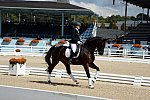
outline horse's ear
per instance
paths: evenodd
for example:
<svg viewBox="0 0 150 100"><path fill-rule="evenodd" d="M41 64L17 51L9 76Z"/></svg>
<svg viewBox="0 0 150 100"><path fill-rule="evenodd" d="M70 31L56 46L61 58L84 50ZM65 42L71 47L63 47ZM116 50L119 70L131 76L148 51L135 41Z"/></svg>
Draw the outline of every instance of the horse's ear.
<svg viewBox="0 0 150 100"><path fill-rule="evenodd" d="M107 42L109 40L107 39L103 39L104 42Z"/></svg>

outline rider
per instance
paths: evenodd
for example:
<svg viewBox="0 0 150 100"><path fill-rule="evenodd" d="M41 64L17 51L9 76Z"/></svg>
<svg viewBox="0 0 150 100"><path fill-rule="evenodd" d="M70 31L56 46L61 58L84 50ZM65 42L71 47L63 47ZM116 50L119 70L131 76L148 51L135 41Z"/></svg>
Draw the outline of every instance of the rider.
<svg viewBox="0 0 150 100"><path fill-rule="evenodd" d="M80 38L79 34L80 36L79 31L81 25L82 24L78 22L74 22L73 25L73 29L71 33L71 40L69 41L71 44L71 49L70 62L71 64L72 58L73 57L77 47L77 43L78 44L82 43L80 42Z"/></svg>

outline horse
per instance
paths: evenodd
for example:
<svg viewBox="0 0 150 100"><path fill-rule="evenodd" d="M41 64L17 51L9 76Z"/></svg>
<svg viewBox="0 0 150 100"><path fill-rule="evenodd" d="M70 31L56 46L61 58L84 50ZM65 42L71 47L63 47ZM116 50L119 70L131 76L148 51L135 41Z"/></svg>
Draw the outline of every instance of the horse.
<svg viewBox="0 0 150 100"><path fill-rule="evenodd" d="M82 44L80 44L80 51L79 55L76 59L72 59L72 60L74 63L74 65L81 65L83 66L85 71L88 78L88 87L92 89L93 88L94 88L93 84L96 80L100 70L98 66L97 66L93 63L95 59L94 51L97 50L99 54L99 55L103 55L104 50L107 39L104 39L100 37L93 37L88 39ZM67 73L76 84L80 84L79 83L76 78L72 75L70 68L69 58L65 56L65 52L67 48L66 46L52 46L47 53L45 57L45 60L48 65L47 72L48 70L48 81L50 84L52 83L50 79L51 75L51 73L54 68L59 62L60 61L65 65ZM96 71L96 72L93 79L91 78L89 70L89 66L90 67L97 70ZM50 59L51 57L51 61Z"/></svg>

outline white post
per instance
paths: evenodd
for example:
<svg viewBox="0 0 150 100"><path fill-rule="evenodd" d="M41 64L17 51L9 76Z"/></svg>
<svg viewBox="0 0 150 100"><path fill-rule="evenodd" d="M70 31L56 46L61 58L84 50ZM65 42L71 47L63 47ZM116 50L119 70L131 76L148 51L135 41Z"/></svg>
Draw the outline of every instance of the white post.
<svg viewBox="0 0 150 100"><path fill-rule="evenodd" d="M1 34L2 30L2 19L1 15L2 17L1 13L1 9L0 12L0 37L2 33Z"/></svg>
<svg viewBox="0 0 150 100"><path fill-rule="evenodd" d="M55 77L57 78L61 78L62 76L62 70L57 70Z"/></svg>
<svg viewBox="0 0 150 100"><path fill-rule="evenodd" d="M142 81L143 77L144 76L135 76L133 85L136 86L141 86Z"/></svg>
<svg viewBox="0 0 150 100"><path fill-rule="evenodd" d="M62 25L61 36L64 36L64 13L62 13Z"/></svg>
<svg viewBox="0 0 150 100"><path fill-rule="evenodd" d="M31 49L31 53L32 51L32 44L31 47L30 46Z"/></svg>
<svg viewBox="0 0 150 100"><path fill-rule="evenodd" d="M143 50L142 52L143 56L142 54L144 60L145 56L145 50Z"/></svg>
<svg viewBox="0 0 150 100"><path fill-rule="evenodd" d="M108 48L108 56L111 56L111 49Z"/></svg>
<svg viewBox="0 0 150 100"><path fill-rule="evenodd" d="M123 55L125 58L127 55L127 49L124 49L123 52L124 52Z"/></svg>

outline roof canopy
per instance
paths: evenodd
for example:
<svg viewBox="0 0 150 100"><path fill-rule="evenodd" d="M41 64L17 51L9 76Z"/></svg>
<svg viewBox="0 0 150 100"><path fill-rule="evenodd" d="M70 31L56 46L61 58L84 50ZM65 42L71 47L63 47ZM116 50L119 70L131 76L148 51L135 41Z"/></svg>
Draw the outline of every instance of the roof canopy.
<svg viewBox="0 0 150 100"><path fill-rule="evenodd" d="M0 0L0 9L6 10L15 9L26 10L30 10L38 12L42 12L46 11L48 13L52 13L63 14L61 13L76 15L92 15L96 14L92 11L88 9L77 6L67 3L61 3L49 1L25 1L21 0L23 1L17 0Z"/></svg>
<svg viewBox="0 0 150 100"><path fill-rule="evenodd" d="M127 1L127 2L140 7L145 8L149 8L150 10L150 0L124 0L122 1Z"/></svg>

